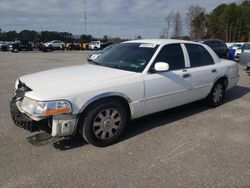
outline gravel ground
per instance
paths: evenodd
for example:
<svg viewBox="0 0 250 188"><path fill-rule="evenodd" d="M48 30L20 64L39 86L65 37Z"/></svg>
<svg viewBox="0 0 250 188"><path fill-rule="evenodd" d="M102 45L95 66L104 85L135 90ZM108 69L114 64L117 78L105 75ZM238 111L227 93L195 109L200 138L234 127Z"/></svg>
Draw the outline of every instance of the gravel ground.
<svg viewBox="0 0 250 188"><path fill-rule="evenodd" d="M225 104L215 109L209 109L201 101L152 115L130 123L121 141L113 146L102 148L98 148L84 143L80 138L70 139L51 139L44 143L31 143L28 138L37 134L33 134L14 126L10 118L8 104L11 98L15 81L17 77L25 74L58 67L82 64L86 61L87 52L56 52L50 53L30 52L32 53L22 52L16 54L0 52L0 95L1 99L0 112L0 187L37 187L125 187L212 187L250 187L250 76L240 67L241 78L238 86L228 92L226 97Z"/></svg>

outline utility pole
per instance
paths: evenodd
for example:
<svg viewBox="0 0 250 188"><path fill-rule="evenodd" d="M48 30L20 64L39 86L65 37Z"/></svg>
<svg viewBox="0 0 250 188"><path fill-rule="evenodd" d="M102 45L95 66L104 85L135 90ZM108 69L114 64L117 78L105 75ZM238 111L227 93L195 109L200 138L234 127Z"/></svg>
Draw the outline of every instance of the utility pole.
<svg viewBox="0 0 250 188"><path fill-rule="evenodd" d="M87 36L87 4L86 0L84 0L84 31Z"/></svg>

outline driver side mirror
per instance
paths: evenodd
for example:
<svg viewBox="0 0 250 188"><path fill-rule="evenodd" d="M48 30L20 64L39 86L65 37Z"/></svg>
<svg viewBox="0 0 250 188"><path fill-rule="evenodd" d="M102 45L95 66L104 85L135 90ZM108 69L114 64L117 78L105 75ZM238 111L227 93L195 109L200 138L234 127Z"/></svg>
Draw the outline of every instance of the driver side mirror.
<svg viewBox="0 0 250 188"><path fill-rule="evenodd" d="M169 70L169 64L165 62L158 62L156 63L155 63L154 67L154 71L157 72L164 72Z"/></svg>

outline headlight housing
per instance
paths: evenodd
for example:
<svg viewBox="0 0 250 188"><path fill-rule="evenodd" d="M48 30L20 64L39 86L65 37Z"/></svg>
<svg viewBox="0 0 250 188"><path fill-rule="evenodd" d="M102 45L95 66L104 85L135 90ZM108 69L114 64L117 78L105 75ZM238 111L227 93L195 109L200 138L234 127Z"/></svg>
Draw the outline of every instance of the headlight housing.
<svg viewBox="0 0 250 188"><path fill-rule="evenodd" d="M38 101L25 97L22 102L21 105L21 109L31 115L39 117L43 116L58 115L56 114L70 113L72 112L72 108L70 102L65 100L51 101L47 101L41 102L43 101Z"/></svg>

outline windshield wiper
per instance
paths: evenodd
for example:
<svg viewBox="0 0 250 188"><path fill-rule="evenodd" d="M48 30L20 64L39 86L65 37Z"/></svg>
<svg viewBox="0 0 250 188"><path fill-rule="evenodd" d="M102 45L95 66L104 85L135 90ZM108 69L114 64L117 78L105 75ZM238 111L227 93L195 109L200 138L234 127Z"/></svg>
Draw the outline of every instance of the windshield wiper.
<svg viewBox="0 0 250 188"><path fill-rule="evenodd" d="M112 68L121 68L121 65L117 64L105 64L105 66Z"/></svg>
<svg viewBox="0 0 250 188"><path fill-rule="evenodd" d="M96 61L92 60L90 61L89 62L89 63L97 65L102 65Z"/></svg>

